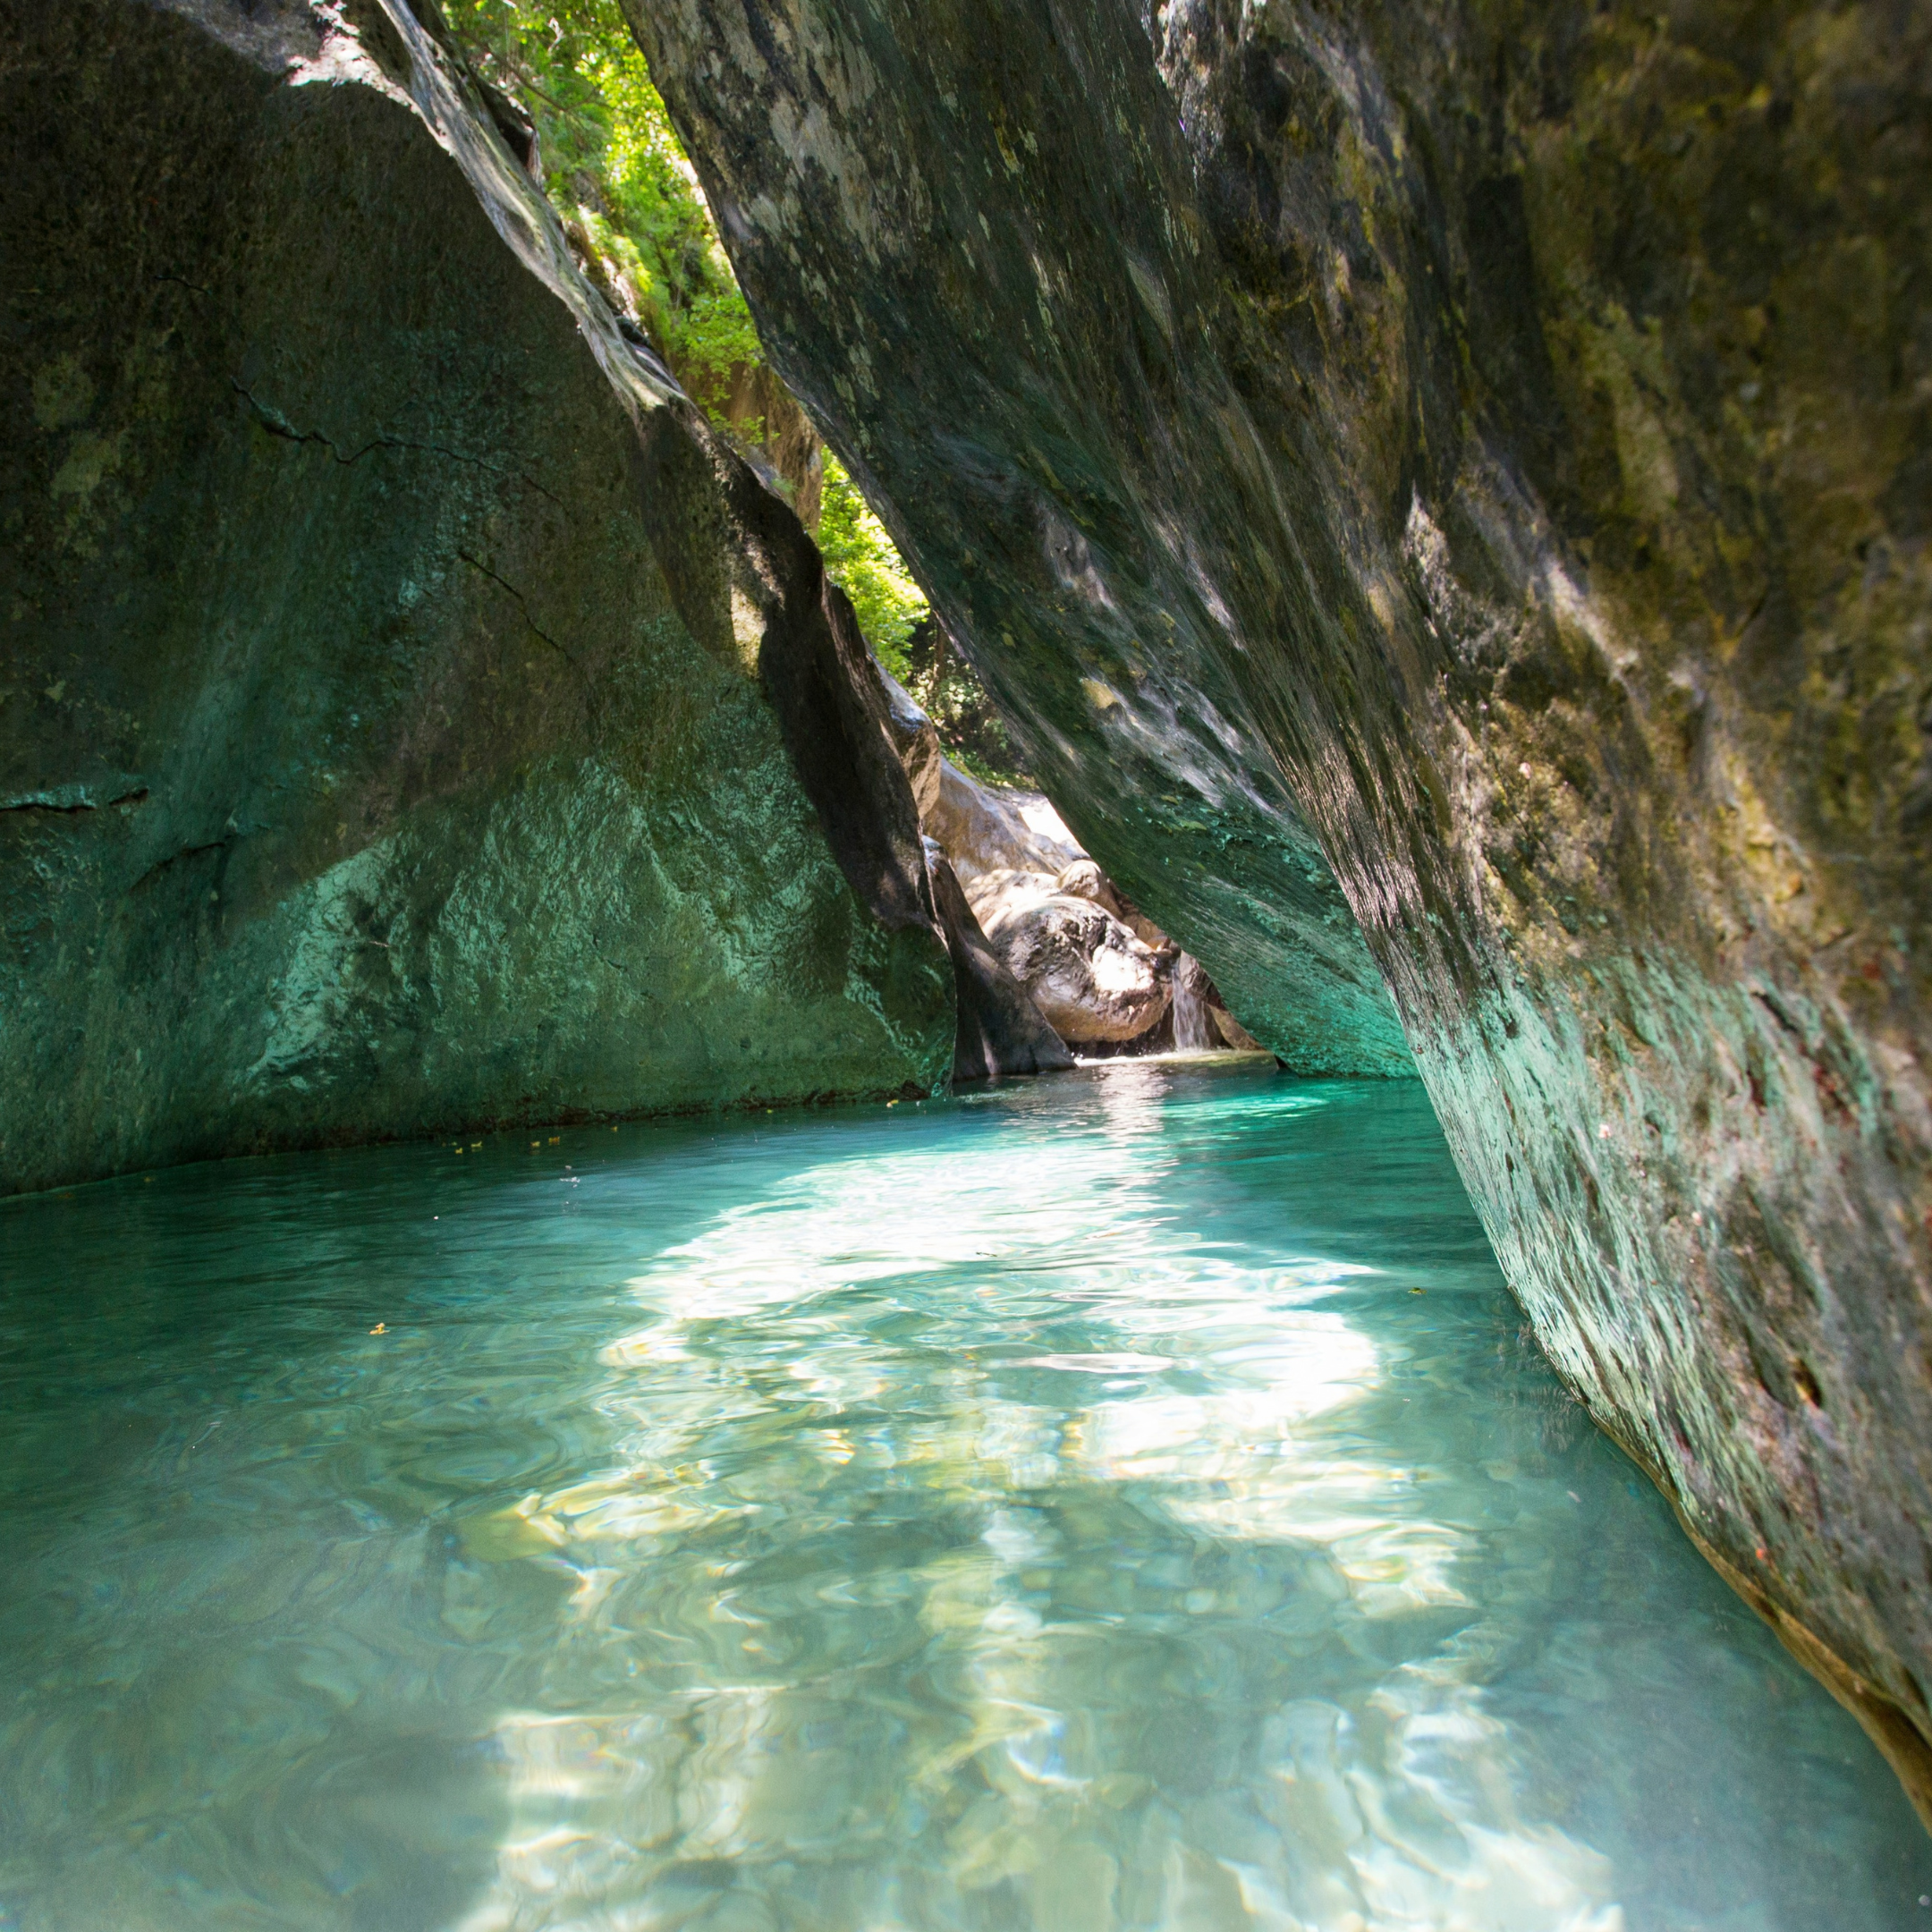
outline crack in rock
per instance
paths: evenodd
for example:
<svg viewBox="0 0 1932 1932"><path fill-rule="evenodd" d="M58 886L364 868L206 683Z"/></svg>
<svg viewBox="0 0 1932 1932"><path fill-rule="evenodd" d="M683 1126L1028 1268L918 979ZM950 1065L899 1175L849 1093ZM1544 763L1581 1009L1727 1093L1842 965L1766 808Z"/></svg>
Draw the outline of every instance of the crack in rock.
<svg viewBox="0 0 1932 1932"><path fill-rule="evenodd" d="M570 650L541 628L532 617L523 594L500 575L466 551L458 551L460 559L493 581L515 601L527 624L532 632L558 653L580 676L582 668Z"/></svg>
<svg viewBox="0 0 1932 1932"><path fill-rule="evenodd" d="M272 436L298 444L314 444L326 449L338 464L351 468L374 449L388 449L433 454L475 467L496 478L519 481L563 510L563 501L538 481L520 471L505 470L479 457L437 445L386 435L377 435L352 453L345 456L332 438L318 429L298 429L282 411L262 401L240 379L231 378L232 386L248 403L258 420Z"/></svg>
<svg viewBox="0 0 1932 1932"><path fill-rule="evenodd" d="M123 805L134 805L145 802L149 797L148 788L142 785L101 802L89 798L79 787L64 787L55 792L35 794L0 802L0 814L27 814L73 816Z"/></svg>

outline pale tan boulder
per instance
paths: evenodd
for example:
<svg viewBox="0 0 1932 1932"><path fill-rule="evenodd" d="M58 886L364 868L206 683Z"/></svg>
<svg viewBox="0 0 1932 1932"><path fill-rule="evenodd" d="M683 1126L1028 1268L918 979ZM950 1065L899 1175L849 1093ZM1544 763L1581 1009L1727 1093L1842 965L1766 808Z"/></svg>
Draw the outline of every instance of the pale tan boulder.
<svg viewBox="0 0 1932 1932"><path fill-rule="evenodd" d="M1167 1011L1173 993L1164 960L1104 908L1087 899L1056 892L1031 896L1009 882L981 922L988 938L1060 1037L1074 1045L1130 1041L1157 1027Z"/></svg>

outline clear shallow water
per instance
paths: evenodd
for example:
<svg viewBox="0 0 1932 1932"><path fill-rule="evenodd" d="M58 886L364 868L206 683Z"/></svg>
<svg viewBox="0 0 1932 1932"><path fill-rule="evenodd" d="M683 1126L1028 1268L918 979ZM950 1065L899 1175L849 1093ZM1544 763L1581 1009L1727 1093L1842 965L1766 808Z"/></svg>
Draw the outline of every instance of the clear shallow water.
<svg viewBox="0 0 1932 1932"><path fill-rule="evenodd" d="M912 1932L933 1928L1769 1932L1932 1926L1932 1846L1860 1731L1707 1572L1656 1498L1528 1351L1419 1089L1117 1064L960 1102L697 1128L648 1128L209 1166L0 1209L0 1925L27 1932L252 1928Z"/></svg>

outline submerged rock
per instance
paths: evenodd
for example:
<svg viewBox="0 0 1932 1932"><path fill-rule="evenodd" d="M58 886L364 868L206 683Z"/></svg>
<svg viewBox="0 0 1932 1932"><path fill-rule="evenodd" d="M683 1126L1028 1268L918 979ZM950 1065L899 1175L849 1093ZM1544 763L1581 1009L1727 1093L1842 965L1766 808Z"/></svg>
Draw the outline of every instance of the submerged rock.
<svg viewBox="0 0 1932 1932"><path fill-rule="evenodd" d="M937 1087L948 1074L954 1026L950 979L903 776L836 688L854 641L801 531L586 286L524 168L404 8L80 0L0 6L0 98L14 148L0 195L10 323L0 349L6 445L0 778L0 1189L36 1188L182 1158L545 1118Z"/></svg>
<svg viewBox="0 0 1932 1932"><path fill-rule="evenodd" d="M1175 0L1158 8L940 0L626 0L779 368L868 492L1093 856L1215 976L1265 1042L1297 1066L1405 1064L1360 943L1373 952L1495 1248L1553 1360L1738 1586L1859 1710L1922 1797L1932 1769L1932 1111L1927 1101L1932 561L1928 427L1932 49L1922 9L1540 4L1525 12Z"/></svg>

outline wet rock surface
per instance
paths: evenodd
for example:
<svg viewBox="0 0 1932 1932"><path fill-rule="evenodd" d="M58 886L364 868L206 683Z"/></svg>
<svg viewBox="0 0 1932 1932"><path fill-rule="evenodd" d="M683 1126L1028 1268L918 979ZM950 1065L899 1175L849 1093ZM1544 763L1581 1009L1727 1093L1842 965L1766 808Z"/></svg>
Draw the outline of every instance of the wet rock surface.
<svg viewBox="0 0 1932 1932"><path fill-rule="evenodd" d="M987 1078L1065 1071L1074 1064L1072 1054L980 926L945 853L933 844L928 852L932 891L954 966L959 1013L953 1072L956 1081L972 1081Z"/></svg>
<svg viewBox="0 0 1932 1932"><path fill-rule="evenodd" d="M1055 894L1003 900L982 924L1011 970L1062 1038L1079 1046L1097 1041L1123 1042L1148 1033L1168 1010L1172 991L1157 955L1100 906L1073 894Z"/></svg>
<svg viewBox="0 0 1932 1932"><path fill-rule="evenodd" d="M1932 25L1921 9L1538 6L1524 13L1173 0L1145 22L1131 5L891 0L657 0L631 13L701 175L775 362L869 494L1084 843L1290 1063L1404 1064L1357 930L1382 971L1492 1242L1554 1361L1670 1496L1699 1543L1862 1715L1923 1798L1932 1761L1932 1123L1926 1098L1928 608Z"/></svg>
<svg viewBox="0 0 1932 1932"><path fill-rule="evenodd" d="M0 768L0 1187L41 1187L169 1160L538 1119L936 1087L945 1080L954 1029L950 983L904 780L886 751L867 765L834 681L843 640L809 544L587 289L527 176L405 11L92 0L73 6L0 5L4 113L17 147L0 195L7 328L0 351L6 445Z"/></svg>

